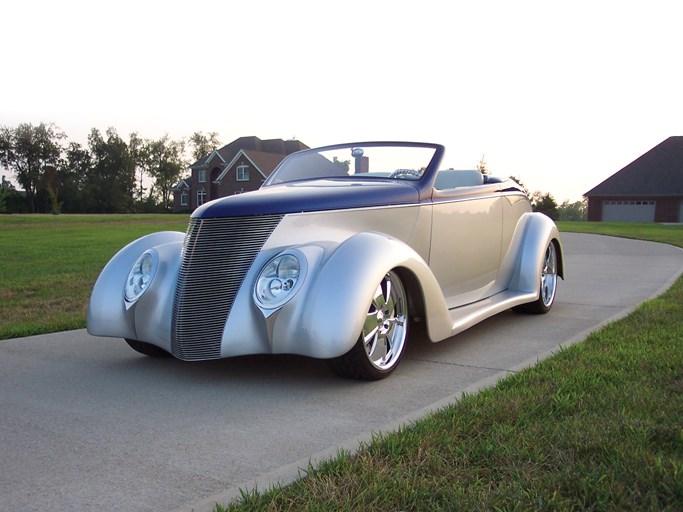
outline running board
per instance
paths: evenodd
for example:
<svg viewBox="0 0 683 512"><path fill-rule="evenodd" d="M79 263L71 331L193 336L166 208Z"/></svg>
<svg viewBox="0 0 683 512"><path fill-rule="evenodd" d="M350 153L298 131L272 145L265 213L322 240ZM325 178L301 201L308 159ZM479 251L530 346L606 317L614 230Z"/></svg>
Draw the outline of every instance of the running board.
<svg viewBox="0 0 683 512"><path fill-rule="evenodd" d="M455 335L469 328L485 319L507 310L515 306L531 302L537 299L537 293L523 293L510 291L508 290L474 303L462 306L449 310L452 323L452 331L451 336Z"/></svg>

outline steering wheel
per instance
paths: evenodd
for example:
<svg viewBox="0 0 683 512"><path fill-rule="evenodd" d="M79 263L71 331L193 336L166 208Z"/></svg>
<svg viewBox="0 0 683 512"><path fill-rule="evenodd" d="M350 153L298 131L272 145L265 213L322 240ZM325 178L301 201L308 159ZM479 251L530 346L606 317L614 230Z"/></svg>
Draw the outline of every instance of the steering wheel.
<svg viewBox="0 0 683 512"><path fill-rule="evenodd" d="M416 180L420 179L422 175L421 171L417 171L412 169L398 169L390 174L388 178L406 178Z"/></svg>

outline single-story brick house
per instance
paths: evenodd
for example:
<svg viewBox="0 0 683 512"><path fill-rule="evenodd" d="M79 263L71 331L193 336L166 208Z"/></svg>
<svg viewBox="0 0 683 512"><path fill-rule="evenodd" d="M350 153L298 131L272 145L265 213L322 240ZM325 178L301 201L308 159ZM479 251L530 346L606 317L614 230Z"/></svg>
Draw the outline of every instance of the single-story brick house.
<svg viewBox="0 0 683 512"><path fill-rule="evenodd" d="M641 222L667 222L674 223L683 222L683 136L671 136L583 195L588 201L588 221Z"/></svg>
<svg viewBox="0 0 683 512"><path fill-rule="evenodd" d="M262 140L254 136L239 138L199 160L190 166L191 175L178 183L174 189L173 212L191 211L208 201L218 198L250 191L258 189L279 163L288 155L299 150L308 149L306 145L297 140L286 140L278 139Z"/></svg>

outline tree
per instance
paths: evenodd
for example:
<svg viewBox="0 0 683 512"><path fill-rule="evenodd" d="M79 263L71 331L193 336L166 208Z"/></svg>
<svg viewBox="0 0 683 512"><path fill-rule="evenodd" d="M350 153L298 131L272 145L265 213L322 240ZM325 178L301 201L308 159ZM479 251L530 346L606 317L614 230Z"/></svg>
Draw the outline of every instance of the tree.
<svg viewBox="0 0 683 512"><path fill-rule="evenodd" d="M136 194L136 200L139 204L144 202L144 194L145 190L144 183L144 179L146 174L146 169L144 163L144 140L139 137L136 131L129 135L129 143L128 145L133 167L137 177Z"/></svg>
<svg viewBox="0 0 683 512"><path fill-rule="evenodd" d="M3 176L0 182L0 213L29 213L28 205L25 199L25 196L15 189L15 186Z"/></svg>
<svg viewBox="0 0 683 512"><path fill-rule="evenodd" d="M128 145L120 138L114 128L108 128L106 141L97 128L93 128L88 138L92 164L89 169L86 190L87 210L102 213L128 212L133 211L133 197L135 186L135 165L129 151Z"/></svg>
<svg viewBox="0 0 683 512"><path fill-rule="evenodd" d="M344 174L348 174L350 167L351 161L349 160L339 160L337 156L333 156L333 163L343 169Z"/></svg>
<svg viewBox="0 0 683 512"><path fill-rule="evenodd" d="M24 123L14 128L5 126L0 129L0 163L7 168L15 173L18 182L24 188L31 213L36 213L36 196L39 188L43 185L45 172L48 167L57 167L62 151L60 140L66 136L53 123L35 126L29 123Z"/></svg>
<svg viewBox="0 0 683 512"><path fill-rule="evenodd" d="M7 199L10 194L15 191L14 187L10 181L6 180L5 174L3 175L0 183L0 213L7 213Z"/></svg>
<svg viewBox="0 0 683 512"><path fill-rule="evenodd" d="M567 199L558 207L558 220L563 221L586 221L587 217L587 206L586 201L577 201L571 204Z"/></svg>
<svg viewBox="0 0 683 512"><path fill-rule="evenodd" d="M510 179L517 183L522 189L526 196L527 194L528 198L530 195L528 190L525 186L521 180L516 177L511 175L509 178Z"/></svg>
<svg viewBox="0 0 683 512"><path fill-rule="evenodd" d="M88 194L89 180L91 177L92 157L87 148L83 148L80 144L73 142L67 147L65 157L62 161L60 171L62 199L62 211L68 213L85 213L88 209Z"/></svg>
<svg viewBox="0 0 683 512"><path fill-rule="evenodd" d="M144 150L146 171L154 178L156 192L160 198L161 206L165 209L170 208L173 188L178 181L182 170L188 166L183 157L185 146L183 140L175 141L171 140L165 135L157 141L147 141Z"/></svg>
<svg viewBox="0 0 683 512"><path fill-rule="evenodd" d="M546 193L544 194L539 191L535 191L531 197L531 203L533 211L543 213L555 221L558 217L558 207L556 201L550 193Z"/></svg>
<svg viewBox="0 0 683 512"><path fill-rule="evenodd" d="M475 167L476 170L485 175L489 174L489 171L483 155L482 156L480 160Z"/></svg>
<svg viewBox="0 0 683 512"><path fill-rule="evenodd" d="M217 132L209 132L206 136L201 132L196 132L187 140L192 147L192 157L194 162L209 154L219 147L220 144Z"/></svg>
<svg viewBox="0 0 683 512"><path fill-rule="evenodd" d="M59 200L59 196L62 186L61 179L58 172L57 167L51 165L46 167L44 174L44 180L45 188L49 196L50 202L51 213L55 215L61 213L62 204Z"/></svg>

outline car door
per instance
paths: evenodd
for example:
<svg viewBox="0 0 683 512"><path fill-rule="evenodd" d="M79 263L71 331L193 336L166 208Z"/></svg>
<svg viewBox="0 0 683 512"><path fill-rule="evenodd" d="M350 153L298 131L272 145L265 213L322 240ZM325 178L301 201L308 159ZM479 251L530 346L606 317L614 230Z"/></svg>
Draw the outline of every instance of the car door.
<svg viewBox="0 0 683 512"><path fill-rule="evenodd" d="M432 201L432 233L429 265L440 285L449 308L453 308L478 301L501 291L503 286L497 279L501 257L502 241L503 201L499 184L480 184L480 185L448 187L434 190Z"/></svg>

